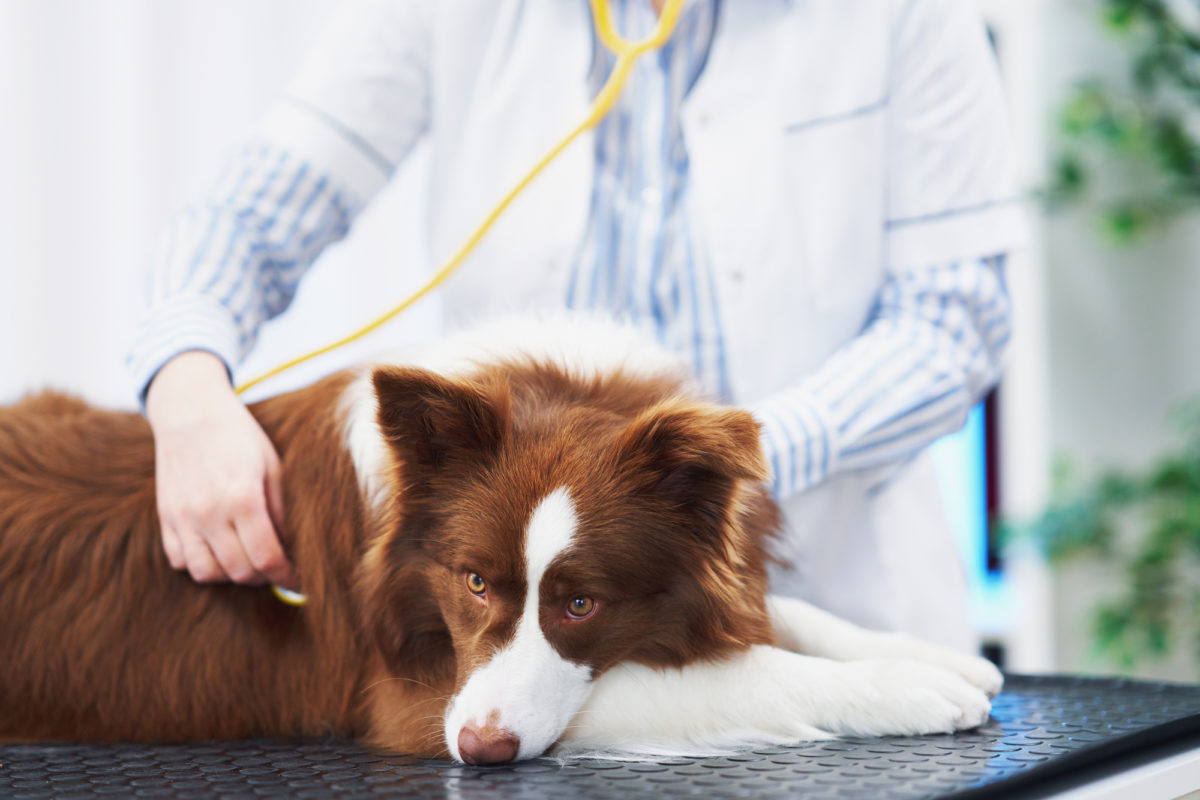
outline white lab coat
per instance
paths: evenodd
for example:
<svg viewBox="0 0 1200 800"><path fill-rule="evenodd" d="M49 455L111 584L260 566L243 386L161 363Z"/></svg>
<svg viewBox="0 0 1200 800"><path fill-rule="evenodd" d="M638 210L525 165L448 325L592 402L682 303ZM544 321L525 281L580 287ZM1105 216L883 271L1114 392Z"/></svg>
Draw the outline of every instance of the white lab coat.
<svg viewBox="0 0 1200 800"><path fill-rule="evenodd" d="M998 79L982 25L969 0L725 0L707 66L682 109L697 211L694 232L711 259L723 312L734 402L747 405L802 378L861 330L884 272L1007 251L1020 241L1021 227ZM528 167L581 118L589 101L587 77L592 51L589 12L585 0L391 0L351 4L290 90L299 103L281 103L264 123L272 137L325 157L359 197L370 197L387 177L378 162L398 163L423 133L432 132L429 236L435 263L446 257ZM966 618L964 582L927 458L921 458L881 486L875 476L843 474L785 503L789 529L779 549L792 567L773 572L774 589L811 600L864 625L907 630L965 648L974 640ZM569 265L583 233L592 186L594 149L586 136L558 159L509 209L465 267L442 290L450 328L496 311L562 307ZM359 147L313 123L314 106L353 127Z"/></svg>

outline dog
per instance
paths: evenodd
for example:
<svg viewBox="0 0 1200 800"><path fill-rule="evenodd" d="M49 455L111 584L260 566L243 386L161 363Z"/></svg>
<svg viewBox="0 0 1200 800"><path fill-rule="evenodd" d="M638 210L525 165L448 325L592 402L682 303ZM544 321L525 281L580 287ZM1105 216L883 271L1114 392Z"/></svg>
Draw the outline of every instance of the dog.
<svg viewBox="0 0 1200 800"><path fill-rule="evenodd" d="M756 421L746 412L705 402L675 359L618 325L580 319L509 320L381 364L352 368L250 407L280 453L287 502L286 545L299 571L308 604L291 608L263 587L200 585L170 568L160 545L151 429L137 414L102 411L59 393L34 396L0 412L0 741L217 739L345 735L382 750L492 765L554 752L692 755L841 735L927 734L973 728L986 720L1003 678L990 663L899 634L865 631L798 600L769 596L765 568L781 515L762 484L767 473Z"/></svg>

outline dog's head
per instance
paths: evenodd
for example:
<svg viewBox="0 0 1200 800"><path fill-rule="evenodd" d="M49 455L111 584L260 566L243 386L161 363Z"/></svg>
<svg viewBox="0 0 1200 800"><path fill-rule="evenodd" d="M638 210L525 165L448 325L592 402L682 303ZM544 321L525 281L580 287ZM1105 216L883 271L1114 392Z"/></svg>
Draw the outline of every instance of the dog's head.
<svg viewBox="0 0 1200 800"><path fill-rule="evenodd" d="M443 720L447 746L452 756L471 763L495 763L539 755L555 742L590 693L593 679L614 665L627 660L664 668L723 656L771 638L765 608L764 540L777 524L777 513L761 487L765 472L757 425L748 413L682 398L648 382L622 376L580 381L551 368L526 365L455 380L417 369L381 368L374 375L379 427L394 459L390 523L369 558L375 565L372 625L391 668L412 678L453 667L454 694ZM437 603L434 622L411 613L415 591Z"/></svg>

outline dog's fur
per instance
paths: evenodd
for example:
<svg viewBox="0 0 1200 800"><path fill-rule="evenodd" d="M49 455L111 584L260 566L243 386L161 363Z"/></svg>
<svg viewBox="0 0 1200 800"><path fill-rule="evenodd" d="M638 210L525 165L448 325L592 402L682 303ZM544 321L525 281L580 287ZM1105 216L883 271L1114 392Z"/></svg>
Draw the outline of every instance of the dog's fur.
<svg viewBox="0 0 1200 800"><path fill-rule="evenodd" d="M251 406L283 460L289 550L301 573L307 606L286 607L265 588L199 585L169 567L161 549L155 500L153 444L149 427L138 415L101 411L63 395L41 394L0 413L0 740L164 740L344 734L384 749L488 763L538 755L549 747L651 753L700 753L749 744L844 734L926 733L979 725L1001 680L988 663L897 635L864 632L795 600L768 598L764 562L779 513L761 486L766 474L755 422L747 413L701 402L671 361L620 330L594 324L510 323L407 363L344 371L307 388ZM580 620L568 612L575 597L595 606Z"/></svg>

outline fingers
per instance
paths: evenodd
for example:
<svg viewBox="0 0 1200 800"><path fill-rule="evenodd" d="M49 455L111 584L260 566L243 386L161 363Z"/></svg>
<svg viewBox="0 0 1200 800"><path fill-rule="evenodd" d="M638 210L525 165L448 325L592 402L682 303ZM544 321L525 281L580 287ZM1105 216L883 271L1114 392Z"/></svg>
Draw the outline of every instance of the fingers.
<svg viewBox="0 0 1200 800"><path fill-rule="evenodd" d="M164 522L161 526L161 536L165 553L172 568L176 570L186 570L187 564L179 537L173 526L169 525Z"/></svg>
<svg viewBox="0 0 1200 800"><path fill-rule="evenodd" d="M190 574L197 582L207 583L231 580L237 583L255 585L273 581L286 588L299 589L297 577L276 533L284 518L279 459L271 442L247 408L233 395L223 371L208 381L185 381L173 391L169 380L157 394L156 411L151 421L156 451L155 474L164 552L172 567Z"/></svg>
<svg viewBox="0 0 1200 800"><path fill-rule="evenodd" d="M273 449L269 448L267 452L266 469L264 481L264 495L266 499L269 522L272 526L271 535L262 545L266 552L258 547L247 549L255 566L274 583L284 588L300 591L299 579L291 562L287 557L279 543L285 533L284 526L285 517L281 467L278 458Z"/></svg>
<svg viewBox="0 0 1200 800"><path fill-rule="evenodd" d="M245 541L248 535L244 520L238 528L238 523L227 523L216 534L206 537L213 555L230 581L238 584L255 586L267 584L267 578L259 572L248 552Z"/></svg>
<svg viewBox="0 0 1200 800"><path fill-rule="evenodd" d="M257 568L260 561L269 567L275 565L271 558L254 558L249 555L247 541L250 548L264 549L259 543L264 537L283 555L269 522L264 525L262 521L267 519L264 499L258 498L257 523L252 523L253 515L248 513L238 522L229 521L218 511L186 513L163 521L162 546L173 569L186 572L198 583L231 582L247 585L263 585L269 578ZM254 508L253 501L247 501L243 504L246 509Z"/></svg>
<svg viewBox="0 0 1200 800"><path fill-rule="evenodd" d="M282 470L277 456L272 448L267 448L266 455L264 486L264 493L267 503L267 509L276 532L282 537L285 519L282 480Z"/></svg>
<svg viewBox="0 0 1200 800"><path fill-rule="evenodd" d="M162 514L161 535L164 551L171 566L175 570L188 572L196 582L205 583L225 581L230 580L214 557L205 539L195 531L193 527L188 525L180 526L168 521L166 516Z"/></svg>
<svg viewBox="0 0 1200 800"><path fill-rule="evenodd" d="M164 524L162 537L164 549L171 567L189 573L196 582L207 583L230 581L245 585L262 585L268 582L299 591L297 574L279 541L265 498L256 498L239 504L238 516L230 521L218 522L219 516L208 515L188 523Z"/></svg>
<svg viewBox="0 0 1200 800"><path fill-rule="evenodd" d="M259 507L252 515L240 517L236 522L237 535L240 540L240 545L250 567L263 582L269 581L285 588L299 590L294 569L284 551L265 507ZM243 582L234 576L230 576L239 582Z"/></svg>
<svg viewBox="0 0 1200 800"><path fill-rule="evenodd" d="M177 529L178 539L180 543L186 570L193 580L199 583L212 583L228 581L229 577L219 564L208 544L196 530L187 528Z"/></svg>

